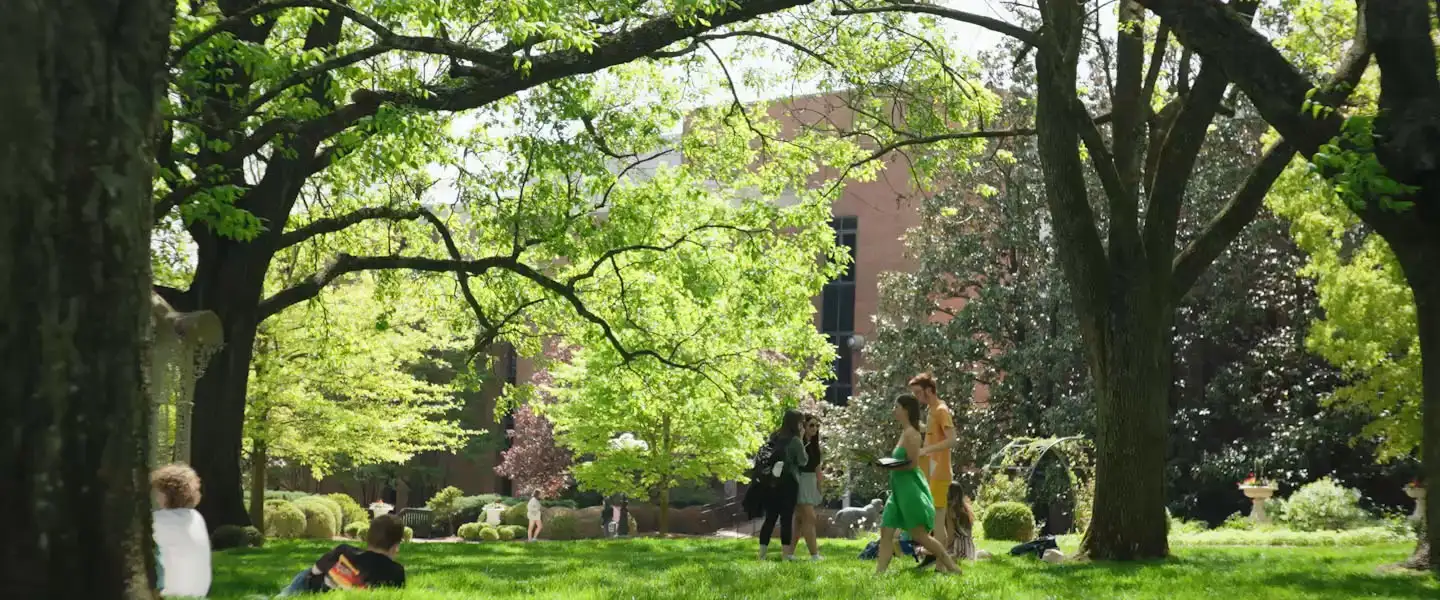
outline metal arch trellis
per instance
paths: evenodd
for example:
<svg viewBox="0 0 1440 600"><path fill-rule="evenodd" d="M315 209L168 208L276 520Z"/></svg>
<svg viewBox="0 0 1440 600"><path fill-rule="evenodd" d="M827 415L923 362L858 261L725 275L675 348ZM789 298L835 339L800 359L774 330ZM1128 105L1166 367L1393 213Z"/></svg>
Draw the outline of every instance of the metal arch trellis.
<svg viewBox="0 0 1440 600"><path fill-rule="evenodd" d="M1023 481L1029 484L1037 468L1047 454L1058 445L1065 443L1072 443L1085 441L1084 436L1069 436L1038 440L1031 438L1016 438L1012 440L989 458L983 470L987 475L999 470L1014 471L1024 470ZM1012 455L1019 449L1031 447L1038 442L1046 443L1033 456L1027 467L1021 467L1005 464L1005 459ZM1074 473L1071 459L1065 452L1061 452L1056 455L1061 461L1067 472Z"/></svg>

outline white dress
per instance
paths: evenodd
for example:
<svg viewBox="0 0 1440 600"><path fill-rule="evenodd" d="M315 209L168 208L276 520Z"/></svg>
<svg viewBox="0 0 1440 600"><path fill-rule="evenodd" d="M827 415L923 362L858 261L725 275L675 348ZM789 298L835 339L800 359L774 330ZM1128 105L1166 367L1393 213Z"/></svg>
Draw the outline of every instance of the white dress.
<svg viewBox="0 0 1440 600"><path fill-rule="evenodd" d="M202 516L194 509L166 509L153 512L153 538L157 546L164 575L162 595L169 597L206 597L212 578L210 544L206 524Z"/></svg>
<svg viewBox="0 0 1440 600"><path fill-rule="evenodd" d="M537 521L541 520L543 511L543 505L538 499L533 498L528 502L527 509L527 516L530 521Z"/></svg>

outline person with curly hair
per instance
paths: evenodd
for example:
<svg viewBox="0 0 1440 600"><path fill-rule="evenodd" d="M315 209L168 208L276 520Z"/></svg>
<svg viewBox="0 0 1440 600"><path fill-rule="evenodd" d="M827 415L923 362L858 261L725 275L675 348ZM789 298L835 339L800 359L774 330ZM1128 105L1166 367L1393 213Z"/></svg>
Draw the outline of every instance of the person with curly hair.
<svg viewBox="0 0 1440 600"><path fill-rule="evenodd" d="M195 508L201 500L200 479L192 468L183 464L172 464L156 469L151 475L152 496L158 508L153 514L153 537L158 555L157 571L161 576L159 585L162 596L203 597L207 595L212 580L210 543L205 520Z"/></svg>

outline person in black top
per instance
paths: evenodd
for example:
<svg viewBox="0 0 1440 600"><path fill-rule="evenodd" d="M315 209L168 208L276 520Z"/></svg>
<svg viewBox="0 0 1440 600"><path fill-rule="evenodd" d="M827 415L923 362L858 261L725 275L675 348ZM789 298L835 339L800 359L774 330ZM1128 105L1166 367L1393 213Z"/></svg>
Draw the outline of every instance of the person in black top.
<svg viewBox="0 0 1440 600"><path fill-rule="evenodd" d="M309 568L298 574L280 596L382 587L405 587L405 571L403 566L394 560L397 554L404 535L404 528L399 519L391 515L383 515L372 520L367 536L367 548L364 552L347 544L341 544L320 558Z"/></svg>

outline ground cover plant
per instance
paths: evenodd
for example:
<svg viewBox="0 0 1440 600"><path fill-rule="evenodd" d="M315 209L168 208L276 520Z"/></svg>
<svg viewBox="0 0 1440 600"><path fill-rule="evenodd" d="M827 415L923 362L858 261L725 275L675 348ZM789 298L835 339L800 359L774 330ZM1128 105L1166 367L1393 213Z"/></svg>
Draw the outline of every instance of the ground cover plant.
<svg viewBox="0 0 1440 600"><path fill-rule="evenodd" d="M1164 598L1174 600L1197 598L1440 598L1440 584L1421 576L1379 572L1376 566L1405 559L1411 547L1405 544L1312 548L1192 547L1176 542L1175 558L1162 562L1047 565L1034 559L1005 557L963 565L966 573L956 578L909 572L907 561L897 560L889 576L872 576L873 562L855 559L865 540L823 540L824 562L759 563L753 559L754 540L636 539L618 541L519 543L419 543L403 546L401 556L410 579L406 590L354 595L371 600L421 600L537 598L591 599L878 598ZM280 585L331 545L316 541L275 541L262 548L217 553L211 598L226 600L276 593ZM1011 544L1004 542L981 542L981 546L1001 556ZM1068 535L1060 541L1063 551L1073 554L1079 538Z"/></svg>

